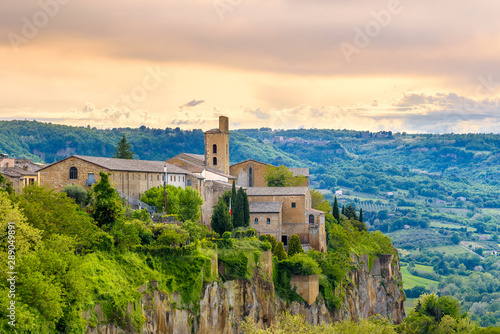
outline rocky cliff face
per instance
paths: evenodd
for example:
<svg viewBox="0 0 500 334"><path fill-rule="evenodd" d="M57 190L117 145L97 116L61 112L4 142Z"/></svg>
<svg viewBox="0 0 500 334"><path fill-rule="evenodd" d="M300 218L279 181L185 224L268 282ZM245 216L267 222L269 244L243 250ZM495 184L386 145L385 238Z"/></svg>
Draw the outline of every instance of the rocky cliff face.
<svg viewBox="0 0 500 334"><path fill-rule="evenodd" d="M197 313L187 309L179 309L180 297L176 294L168 295L156 289L144 291L139 306L145 319L141 334L165 334L169 333L184 334L194 333L201 334L226 334L241 333L241 325L248 316L261 328L265 328L276 322L280 313L285 311L293 315L302 315L311 324L328 323L345 319L366 318L377 313L385 317L391 317L394 322L401 322L405 316L403 306L404 294L400 288L401 276L399 269L399 262L392 262L392 256L374 260L370 271L367 256L350 257L356 269L351 271L348 278L348 290L342 306L337 312L329 312L320 296L312 305L295 302L288 305L274 294L274 284L261 271L256 272L251 281L239 280L228 281L222 284L215 282L207 285ZM134 332L120 329L113 325L102 324L92 328L88 327L86 332L90 334L113 334ZM98 306L96 312L101 324Z"/></svg>

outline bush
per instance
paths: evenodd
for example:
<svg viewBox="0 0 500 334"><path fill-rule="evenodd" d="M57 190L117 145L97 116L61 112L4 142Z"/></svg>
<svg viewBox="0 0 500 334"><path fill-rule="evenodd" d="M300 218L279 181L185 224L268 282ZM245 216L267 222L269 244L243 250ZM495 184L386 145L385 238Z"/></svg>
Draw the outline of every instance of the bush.
<svg viewBox="0 0 500 334"><path fill-rule="evenodd" d="M274 247L273 251L273 255L277 257L279 261L283 261L284 260L288 257L286 252L284 248L284 246L282 242L280 242Z"/></svg>
<svg viewBox="0 0 500 334"><path fill-rule="evenodd" d="M295 255L295 254L299 254L304 252L301 245L300 238L295 234L293 234L290 239L290 241L288 247L288 255L291 257Z"/></svg>

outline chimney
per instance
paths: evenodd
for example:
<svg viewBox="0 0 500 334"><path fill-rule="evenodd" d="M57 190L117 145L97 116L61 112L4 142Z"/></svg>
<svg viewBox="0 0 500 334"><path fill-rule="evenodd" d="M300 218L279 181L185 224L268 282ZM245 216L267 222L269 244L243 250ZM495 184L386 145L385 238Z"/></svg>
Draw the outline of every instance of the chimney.
<svg viewBox="0 0 500 334"><path fill-rule="evenodd" d="M219 119L219 130L224 133L229 133L229 121L228 117L224 116L220 116Z"/></svg>

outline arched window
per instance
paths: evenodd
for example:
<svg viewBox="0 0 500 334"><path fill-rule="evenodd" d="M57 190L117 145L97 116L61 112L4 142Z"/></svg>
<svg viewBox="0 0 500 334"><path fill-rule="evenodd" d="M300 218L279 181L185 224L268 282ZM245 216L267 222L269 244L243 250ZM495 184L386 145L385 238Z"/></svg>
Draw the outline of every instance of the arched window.
<svg viewBox="0 0 500 334"><path fill-rule="evenodd" d="M254 222L256 223L254 224L258 224L258 218L255 218Z"/></svg>
<svg viewBox="0 0 500 334"><path fill-rule="evenodd" d="M251 166L249 169L249 175L248 173L249 177L249 187L253 187L254 185L253 169Z"/></svg>
<svg viewBox="0 0 500 334"><path fill-rule="evenodd" d="M78 171L76 167L71 167L69 171L69 179L78 179Z"/></svg>
<svg viewBox="0 0 500 334"><path fill-rule="evenodd" d="M314 224L314 215L310 214L309 217L309 224Z"/></svg>
<svg viewBox="0 0 500 334"><path fill-rule="evenodd" d="M213 165L216 166L217 166L217 158L215 157L213 157Z"/></svg>
<svg viewBox="0 0 500 334"><path fill-rule="evenodd" d="M271 223L271 219L269 218L267 218L267 224L270 224Z"/></svg>
<svg viewBox="0 0 500 334"><path fill-rule="evenodd" d="M213 154L217 154L217 145L215 144L213 144Z"/></svg>

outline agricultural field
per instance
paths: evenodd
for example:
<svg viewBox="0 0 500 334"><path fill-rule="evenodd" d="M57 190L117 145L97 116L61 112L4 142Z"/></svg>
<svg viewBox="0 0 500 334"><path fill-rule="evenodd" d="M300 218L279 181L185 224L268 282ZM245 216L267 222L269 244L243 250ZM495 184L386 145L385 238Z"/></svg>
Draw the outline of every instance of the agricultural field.
<svg viewBox="0 0 500 334"><path fill-rule="evenodd" d="M411 274L408 270L408 266L406 264L403 268L403 264L401 267L401 271L403 278L404 289L410 289L418 285L423 286L428 289L430 284L436 285L439 283L438 282L428 279L415 276Z"/></svg>

